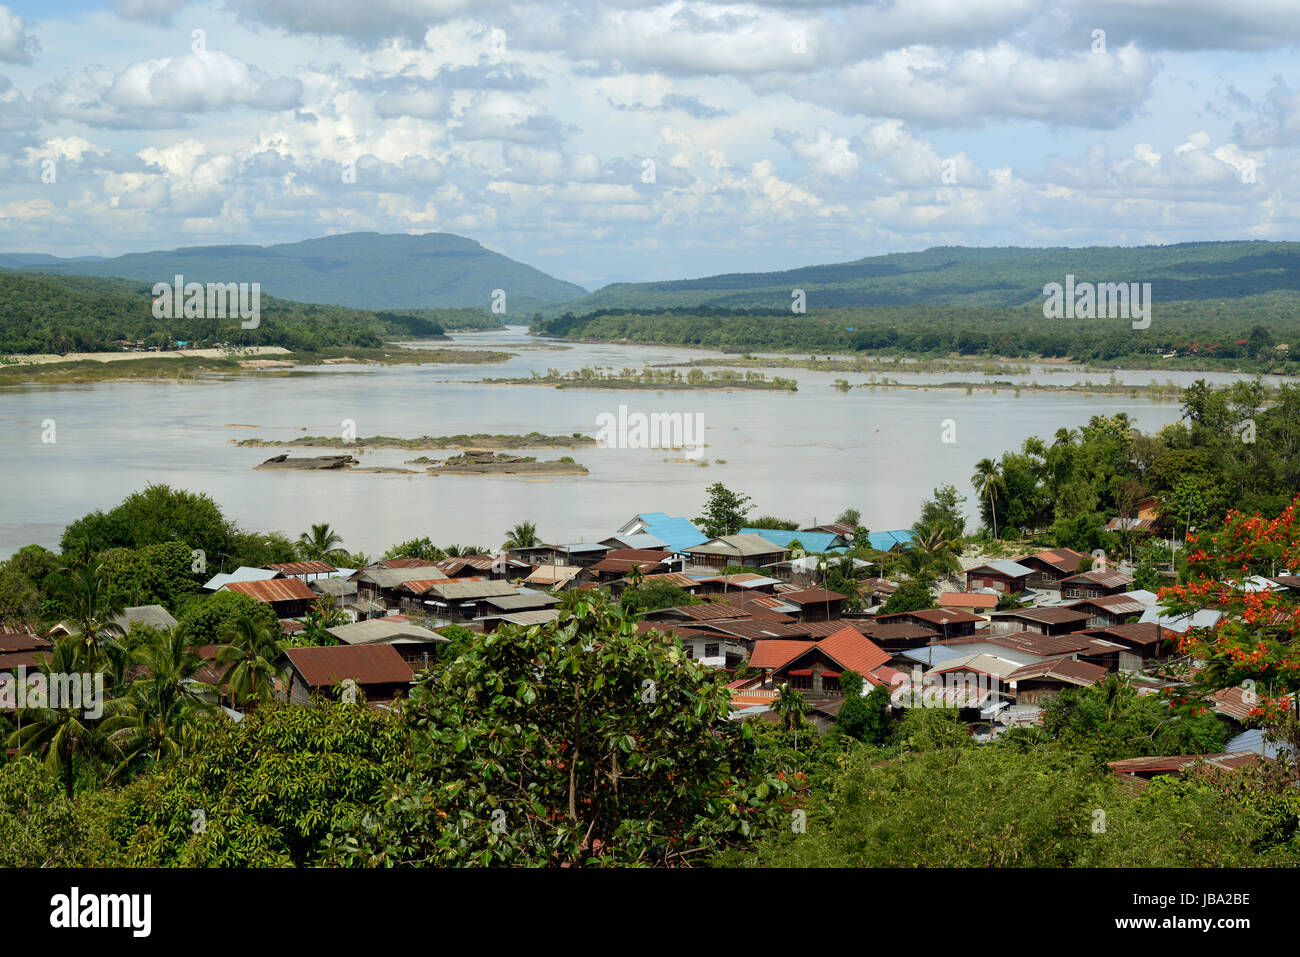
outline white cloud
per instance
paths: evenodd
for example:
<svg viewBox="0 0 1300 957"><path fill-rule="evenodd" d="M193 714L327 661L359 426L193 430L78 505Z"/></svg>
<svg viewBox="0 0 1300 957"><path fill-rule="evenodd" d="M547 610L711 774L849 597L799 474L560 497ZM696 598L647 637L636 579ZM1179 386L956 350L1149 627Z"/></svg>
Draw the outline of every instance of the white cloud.
<svg viewBox="0 0 1300 957"><path fill-rule="evenodd" d="M804 163L816 175L839 179L852 178L860 169L860 159L853 149L847 137L837 137L825 128L818 127L815 138L810 139L782 131L778 132L778 139L786 142L792 154Z"/></svg>
<svg viewBox="0 0 1300 957"><path fill-rule="evenodd" d="M754 82L757 90L770 94L786 89L794 97L846 112L893 117L935 125L976 126L991 118L1036 120L1054 127L1077 126L1109 129L1126 121L1147 97L1156 71L1151 59L1131 45L1102 55L1084 52L1054 57L1037 56L1004 42L987 49L968 50L954 55L933 47L910 47L889 52L879 57L835 69L825 75L784 78L770 76Z"/></svg>
<svg viewBox="0 0 1300 957"><path fill-rule="evenodd" d="M11 8L5 5L0 5L0 62L28 64L32 62L34 54L40 51L40 46L34 37L28 34L24 21L21 17L15 14Z"/></svg>
<svg viewBox="0 0 1300 957"><path fill-rule="evenodd" d="M204 51L134 63L115 78L105 97L113 104L128 109L170 110L183 112L217 110L240 106L271 110L291 109L301 101L302 85L298 80L286 77L273 78L260 69L222 51Z"/></svg>
<svg viewBox="0 0 1300 957"><path fill-rule="evenodd" d="M1278 39L1263 41L1268 22L1251 7L1217 17L1221 38L1177 21L1173 0L1102 1L1103 24L1072 0L726 0L494 2L459 0L273 0L195 5L211 43L234 53L189 54L189 24L157 27L183 5L171 0L120 0L117 11L43 16L37 28L46 49L36 61L31 27L0 6L0 60L19 51L25 61L0 80L0 199L10 248L72 255L158 247L161 234L177 244L286 241L351 229L457 231L567 276L658 278L849 260L874 252L948 244L991 245L1177 241L1250 235L1292 237L1300 226L1300 98L1284 80L1290 63L1265 51L1288 41L1296 18L1267 0ZM44 157L58 158L59 181L34 191ZM1089 53L1090 29L1107 28L1109 53ZM1212 55L1172 52L1196 46L1261 53ZM644 159L656 162L655 183L641 181ZM504 31L504 49L488 49L493 29ZM354 162L357 182L343 182L342 164Z"/></svg>
<svg viewBox="0 0 1300 957"><path fill-rule="evenodd" d="M430 25L468 13L483 13L495 5L494 0L228 0L228 6L248 21L271 25L293 33L338 36L361 45L372 46L387 38L401 36L412 42L419 42Z"/></svg>

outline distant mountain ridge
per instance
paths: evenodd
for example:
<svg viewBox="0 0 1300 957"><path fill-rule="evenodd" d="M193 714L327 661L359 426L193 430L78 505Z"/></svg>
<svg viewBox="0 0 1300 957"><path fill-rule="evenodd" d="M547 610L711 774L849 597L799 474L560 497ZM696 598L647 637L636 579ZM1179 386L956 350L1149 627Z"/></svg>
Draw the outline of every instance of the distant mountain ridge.
<svg viewBox="0 0 1300 957"><path fill-rule="evenodd" d="M490 308L494 289L506 291L506 315L520 321L537 311L551 319L570 312L580 316L602 311L741 310L790 314L792 290L803 289L809 310L920 305L1013 308L1042 304L1044 285L1073 275L1078 282L1151 282L1157 303L1300 294L1300 243L1267 241L1203 242L1139 247L943 247L770 272L732 273L670 281L613 283L592 292L489 250L473 240L446 232L414 235L359 232L268 246L244 245L197 246L103 258L62 259L42 254L0 254L0 268L68 275L124 278L147 282L171 281L176 274L197 282L259 281L265 294L289 300L365 309Z"/></svg>
<svg viewBox="0 0 1300 957"><path fill-rule="evenodd" d="M1232 241L1134 247L936 247L920 252L887 254L838 264L815 265L773 272L724 274L694 279L609 285L569 303L544 310L551 317L567 311L579 316L602 310L649 310L709 308L790 312L793 289L805 290L808 309L881 306L944 305L1019 307L1042 303L1045 283L1062 282L1068 273L1081 282L1153 282L1153 296L1164 302L1236 298L1300 291L1300 242Z"/></svg>
<svg viewBox="0 0 1300 957"><path fill-rule="evenodd" d="M0 268L84 276L126 278L152 283L166 281L181 273L187 282L259 282L265 294L294 301L368 309L469 308L490 309L494 290L505 290L506 315L523 317L535 309L585 296L587 290L489 250L472 240L451 233L393 234L357 232L270 246L242 245L198 246L129 254L112 258L65 259L39 254L0 254Z"/></svg>

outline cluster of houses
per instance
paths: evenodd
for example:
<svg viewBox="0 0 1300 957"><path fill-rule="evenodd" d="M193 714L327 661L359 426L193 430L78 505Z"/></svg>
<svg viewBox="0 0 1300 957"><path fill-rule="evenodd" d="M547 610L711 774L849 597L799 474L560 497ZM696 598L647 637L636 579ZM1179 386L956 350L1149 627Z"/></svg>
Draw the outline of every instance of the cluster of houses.
<svg viewBox="0 0 1300 957"><path fill-rule="evenodd" d="M286 635L300 631L311 606L324 602L340 610L347 622L328 628L338 645L287 649L280 698L296 702L357 692L373 707L389 707L433 661L449 624L486 634L506 624L528 626L555 621L563 591L604 587L614 594L656 582L671 584L692 599L672 607L643 609L637 628L675 636L688 657L734 675L729 683L734 719L779 720L775 707L783 686L803 692L809 719L822 730L832 727L845 697L839 678L847 670L862 676L864 693L876 685L888 688L894 713L913 707L958 707L975 737L988 740L1010 727L1038 723L1047 700L1064 689L1093 686L1115 672L1129 675L1140 693L1157 693L1174 681L1160 676L1187 628L1214 625L1218 611L1176 619L1162 613L1155 593L1133 588L1134 579L1122 569L1090 566L1092 557L1064 548L1047 549L1012 560L993 559L966 568L956 588L934 594L932 607L887 615L880 610L898 584L875 576L873 563L855 558L856 596L824 588L826 564L853 547L854 528L834 523L793 531L753 528L712 539L685 518L641 513L601 541L535 545L436 561L401 556L352 570L313 560L241 568L212 577L205 590L238 592L272 607ZM1246 726L1249 711L1236 688L1217 695L1214 710L1237 733L1223 762L1267 755L1267 744ZM33 663L49 639L0 628L0 669ZM1144 777L1186 765L1195 756L1179 756L1154 763L1116 764L1115 773ZM176 624L164 608L149 606L127 610L122 623ZM871 532L871 546L881 552L906 547L910 531ZM1251 588L1300 590L1300 575L1250 579ZM216 686L222 677L210 660L199 679ZM216 647L198 650L211 660Z"/></svg>
<svg viewBox="0 0 1300 957"><path fill-rule="evenodd" d="M476 632L489 632L503 625L538 625L557 620L561 593L574 589L605 588L615 594L641 583L668 582L699 603L649 611L641 625L678 634L688 655L710 666L735 670L748 660L755 640L769 636L753 619L812 622L823 637L826 622L838 619L847 597L815 586L826 559L850 550L854 528L841 524L821 525L798 531L745 528L739 534L710 538L687 519L660 513L638 514L606 538L596 541L537 545L435 560L399 556L356 569L339 568L326 561L303 561L240 568L213 576L203 587L209 592L232 591L270 605L287 635L301 631L310 608L324 601L349 621L328 629L339 645L288 649L284 662L289 678L280 694L288 700L306 702L313 694L336 695L348 681L373 705L384 706L436 659L436 645L447 640L438 630L454 624ZM873 547L899 549L910 539L910 531L871 533ZM874 604L884 600L897 586L877 578L864 583ZM735 566L754 570L726 575ZM866 572L870 564L857 559L856 565Z"/></svg>

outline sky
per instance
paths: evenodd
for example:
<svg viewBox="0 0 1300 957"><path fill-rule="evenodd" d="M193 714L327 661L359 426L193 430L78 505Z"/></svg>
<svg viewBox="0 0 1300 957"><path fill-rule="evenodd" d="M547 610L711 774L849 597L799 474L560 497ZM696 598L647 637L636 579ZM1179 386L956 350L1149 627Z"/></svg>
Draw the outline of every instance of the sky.
<svg viewBox="0 0 1300 957"><path fill-rule="evenodd" d="M700 2L441 0L12 0L0 4L0 251L80 256L225 243L273 244L351 231L456 233L582 286L788 268L940 246L1082 246L1300 237L1300 79L1294 66L1300 19L1296 0L927 0Z"/></svg>

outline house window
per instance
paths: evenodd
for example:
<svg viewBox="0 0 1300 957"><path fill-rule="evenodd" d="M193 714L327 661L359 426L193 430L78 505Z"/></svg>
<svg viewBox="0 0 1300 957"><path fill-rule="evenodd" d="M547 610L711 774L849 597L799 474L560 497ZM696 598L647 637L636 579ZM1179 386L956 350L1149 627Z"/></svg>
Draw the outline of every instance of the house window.
<svg viewBox="0 0 1300 957"><path fill-rule="evenodd" d="M713 658L719 656L720 652L720 647L719 643L706 643L705 645L704 658Z"/></svg>
<svg viewBox="0 0 1300 957"><path fill-rule="evenodd" d="M684 651L687 658L694 658L694 644L683 644Z"/></svg>

